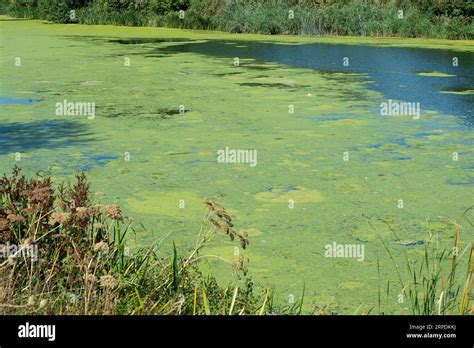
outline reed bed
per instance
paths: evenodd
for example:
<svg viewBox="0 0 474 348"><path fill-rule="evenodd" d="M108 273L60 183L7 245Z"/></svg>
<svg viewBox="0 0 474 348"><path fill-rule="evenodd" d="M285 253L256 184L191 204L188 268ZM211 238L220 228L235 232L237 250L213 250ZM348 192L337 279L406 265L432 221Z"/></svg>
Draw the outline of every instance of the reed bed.
<svg viewBox="0 0 474 348"><path fill-rule="evenodd" d="M239 33L314 35L386 36L409 37L424 37L450 39L474 39L474 23L472 19L474 11L474 4L461 0L445 0L429 1L407 0L382 0L376 1L354 0L346 1L328 0L324 1L310 0L126 0L108 0L0 0L0 13L23 18L39 18L61 23L76 22L84 24L107 24L133 26L152 26L195 29L213 29ZM76 11L72 17L71 10Z"/></svg>
<svg viewBox="0 0 474 348"><path fill-rule="evenodd" d="M454 221L449 221L450 225L454 227L453 244L451 248L439 247L438 237L430 233L425 241L421 257L410 255L406 248L401 252L405 263L404 267L400 266L396 261L393 251L382 237L378 235L380 241L394 266L394 270L399 281L398 285L387 283L385 295L387 301L393 302L393 298L397 298L399 305L408 309L412 315L461 315L474 314L474 306L469 308L472 301L474 260L474 242L468 242L463 249L460 245L460 225ZM378 310L382 315L382 289L381 285L383 281L380 277L380 265L378 261L377 265L379 277L378 300ZM396 241L401 244L402 240L390 222L384 221ZM377 231L366 215L366 220L373 229ZM467 263L467 271L464 276L463 265ZM395 297L391 289L398 289ZM404 303L406 298L409 303Z"/></svg>

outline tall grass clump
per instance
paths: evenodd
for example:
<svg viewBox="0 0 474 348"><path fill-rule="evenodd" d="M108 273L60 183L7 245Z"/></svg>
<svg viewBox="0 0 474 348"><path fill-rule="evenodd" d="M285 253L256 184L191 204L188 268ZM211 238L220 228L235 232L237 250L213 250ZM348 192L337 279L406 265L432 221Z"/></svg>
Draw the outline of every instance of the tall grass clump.
<svg viewBox="0 0 474 348"><path fill-rule="evenodd" d="M408 307L412 315L457 315L474 314L474 307L469 309L473 287L474 257L474 243L470 243L463 248L460 247L460 226L453 221L450 225L454 226L453 245L449 248L444 247L440 248L437 238L431 232L425 242L421 256L410 256L406 250L402 251L405 262L405 268L399 267L391 250L380 236L380 240L389 257L395 266L395 270L401 290L397 295L402 297L402 304L405 297L408 301ZM399 244L403 243L393 227L388 222L384 221ZM381 300L381 290L379 286L379 308ZM389 295L390 284L387 284L387 298ZM467 270L462 266L467 264ZM375 229L367 219L371 227Z"/></svg>
<svg viewBox="0 0 474 348"><path fill-rule="evenodd" d="M271 293L267 290L254 290L253 283L246 275L245 259L241 256L237 261L223 260L232 265L235 272L240 273L240 281L223 289L212 276L205 276L199 270L198 265L200 261L209 257L204 250L208 244L225 236L245 249L249 243L246 236L234 230L232 220L224 208L209 200L205 201L205 214L195 247L184 258L174 246L172 256L160 256L158 247L140 248L132 252L126 247L127 235L133 231L130 220L123 216L119 206L94 204L91 198L89 184L84 174L77 175L75 184L60 184L55 191L50 178L42 177L27 179L20 175L20 170L15 167L11 176L4 175L0 180L0 255L6 256L0 259L0 314L196 314L264 314L271 310L268 304Z"/></svg>
<svg viewBox="0 0 474 348"><path fill-rule="evenodd" d="M330 1L323 3L315 1L245 0L228 0L223 2L213 18L213 24L220 29L231 32L273 34L314 35L385 36L418 37L431 37L457 39L472 39L474 35L474 25L472 19L472 14L474 7L470 8L460 2L454 7L459 11L434 11L432 7L427 6L421 7L417 2L403 1L390 1L370 2L362 0L343 1ZM399 18L399 10L403 11L403 18Z"/></svg>
<svg viewBox="0 0 474 348"><path fill-rule="evenodd" d="M189 1L168 1L148 0L136 2L131 1L115 2L108 0L95 1L88 6L77 9L77 19L80 24L109 24L114 25L137 26L167 27L178 28L203 29L212 29L209 18L199 12L203 7L196 6L189 8ZM183 18L180 18L180 11L186 11Z"/></svg>

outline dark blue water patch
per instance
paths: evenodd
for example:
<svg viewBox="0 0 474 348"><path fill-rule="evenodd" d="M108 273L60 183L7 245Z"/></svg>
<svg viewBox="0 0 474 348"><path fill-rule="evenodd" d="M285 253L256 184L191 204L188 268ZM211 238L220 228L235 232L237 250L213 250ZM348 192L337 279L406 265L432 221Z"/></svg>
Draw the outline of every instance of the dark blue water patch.
<svg viewBox="0 0 474 348"><path fill-rule="evenodd" d="M422 240L411 241L395 240L395 243L405 247L409 247L414 246L423 245L426 243Z"/></svg>
<svg viewBox="0 0 474 348"><path fill-rule="evenodd" d="M90 152L83 152L80 161L79 159L79 164L72 166L76 172L86 172L96 167L101 167L106 165L110 162L119 158L120 156L116 155L104 154L95 154L95 155Z"/></svg>
<svg viewBox="0 0 474 348"><path fill-rule="evenodd" d="M89 126L85 124L73 121L63 120L41 120L29 122L20 122L4 123L0 124L0 154L5 154L17 152L27 152L40 149L50 149L75 146L87 143L98 141L89 130Z"/></svg>
<svg viewBox="0 0 474 348"><path fill-rule="evenodd" d="M471 178L464 182L460 181L456 181L450 180L452 179L447 180L448 185L457 186L463 186L474 185L474 178Z"/></svg>
<svg viewBox="0 0 474 348"><path fill-rule="evenodd" d="M393 158L393 160L400 161L407 160L411 160L411 157L402 157L404 156L400 157Z"/></svg>
<svg viewBox="0 0 474 348"><path fill-rule="evenodd" d="M404 147L411 148L412 146L406 143L406 139L404 138L392 138L394 139L389 139L387 142L396 144Z"/></svg>
<svg viewBox="0 0 474 348"><path fill-rule="evenodd" d="M289 185L291 186L288 186L283 188L283 192L288 193L286 192L300 190L298 187ZM270 187L268 188L263 190L263 192L275 192L273 191L280 189L277 187Z"/></svg>
<svg viewBox="0 0 474 348"><path fill-rule="evenodd" d="M27 105L36 103L40 101L41 100L35 99L16 99L5 96L0 96L0 105Z"/></svg>
<svg viewBox="0 0 474 348"><path fill-rule="evenodd" d="M377 149L385 145L390 144L396 144L405 147L409 148L412 147L412 146L406 143L406 139L404 138L390 138L386 140L385 143L377 143L369 145L368 148ZM392 150L388 149L387 152L392 152Z"/></svg>
<svg viewBox="0 0 474 348"><path fill-rule="evenodd" d="M104 154L102 155L98 155L92 156L92 160L97 163L102 164L104 164L116 159L120 157L118 156Z"/></svg>

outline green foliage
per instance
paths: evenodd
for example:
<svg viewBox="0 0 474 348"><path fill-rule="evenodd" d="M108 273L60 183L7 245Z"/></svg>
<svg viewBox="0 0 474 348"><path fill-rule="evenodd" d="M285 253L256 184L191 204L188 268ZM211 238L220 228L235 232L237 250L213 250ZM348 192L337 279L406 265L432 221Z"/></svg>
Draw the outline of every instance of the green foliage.
<svg viewBox="0 0 474 348"><path fill-rule="evenodd" d="M277 34L316 35L391 36L414 37L433 37L457 39L468 39L474 37L472 16L464 17L460 14L469 13L469 8L461 4L453 9L453 5L445 3L429 8L423 3L418 7L415 2L407 1L402 2L388 1L376 3L359 0L331 2L309 1L300 1L296 0L287 2L276 0L247 1L239 0L228 0L221 5L213 19L213 24L220 29L231 32ZM403 19L398 18L398 10L403 10ZM294 19L289 19L289 13L291 9L294 13Z"/></svg>
<svg viewBox="0 0 474 348"><path fill-rule="evenodd" d="M22 18L34 18L34 14L38 14L37 4L37 0L5 0L3 7L5 8L5 12L12 16Z"/></svg>
<svg viewBox="0 0 474 348"><path fill-rule="evenodd" d="M92 3L92 0L3 0L0 4L0 8L4 8L6 13L16 17L31 18L39 18L60 23L67 23L71 21L70 11L79 9Z"/></svg>
<svg viewBox="0 0 474 348"><path fill-rule="evenodd" d="M0 10L16 17L40 18L63 23L71 22L69 14L71 10L76 10L77 22L87 24L107 24L137 26L161 26L179 28L204 29L218 29L231 32L248 33L310 35L396 36L407 37L427 37L457 39L474 39L474 23L472 19L474 12L474 2L461 0L382 0L376 1L354 0L161 0L0 0ZM183 19L177 15L180 10L186 11ZM398 18L398 10L403 10L403 19ZM294 12L294 18L290 18L290 11Z"/></svg>
<svg viewBox="0 0 474 348"><path fill-rule="evenodd" d="M144 15L148 14L149 15L157 14L162 15L172 11L186 10L189 6L189 0L93 0L92 5L105 12L132 12L139 13Z"/></svg>
<svg viewBox="0 0 474 348"><path fill-rule="evenodd" d="M8 10L8 0L0 0L0 14L7 14Z"/></svg>

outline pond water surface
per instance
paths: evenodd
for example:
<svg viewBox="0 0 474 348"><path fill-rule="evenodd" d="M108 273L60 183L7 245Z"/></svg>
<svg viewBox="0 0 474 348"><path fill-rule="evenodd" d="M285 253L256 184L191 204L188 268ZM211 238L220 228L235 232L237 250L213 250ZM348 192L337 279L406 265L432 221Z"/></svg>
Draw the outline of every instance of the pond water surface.
<svg viewBox="0 0 474 348"><path fill-rule="evenodd" d="M100 202L117 203L136 220L136 235L127 242L132 248L155 244L167 236L159 251L170 254L173 240L184 255L194 244L204 211L203 198L208 197L224 205L234 218L235 227L249 234L250 248L237 252L249 259L249 274L256 283L275 287L275 300L288 305L288 298L298 298L305 287L305 309L324 306L337 313L369 312L376 307L380 284L389 291L381 306L386 313L406 313L406 307L396 302L400 290L393 260L388 256L382 241L389 247L396 263L403 267L405 250L411 257L419 257L430 236L435 236L440 247L452 247L455 220L461 227L461 247L469 245L473 233L465 212L474 202L473 67L474 53L450 50L323 44L292 44L214 39L214 35L181 31L87 26L46 25L36 21L1 22L6 54L1 54L2 77L0 107L0 173L7 172L17 163L28 176L40 171L51 173L55 182L72 179L73 174L85 169ZM388 99L421 103L421 118L381 116L380 104ZM257 150L258 160L254 167L246 163L217 163L217 151L228 148ZM96 117L57 115L55 105L64 101L96 103ZM325 247L334 243L364 245L365 259L325 257ZM210 261L203 264L203 271L210 269L224 285L238 276L226 264ZM224 238L208 247L206 253L236 261L235 246ZM22 57L22 68L13 65L11 55ZM389 227L393 228L406 243L398 244ZM349 66L343 66L343 57L349 57ZM458 58L459 66L452 66L453 56ZM15 152L21 152L21 161L15 161ZM238 67L234 65L234 57L241 59Z"/></svg>

